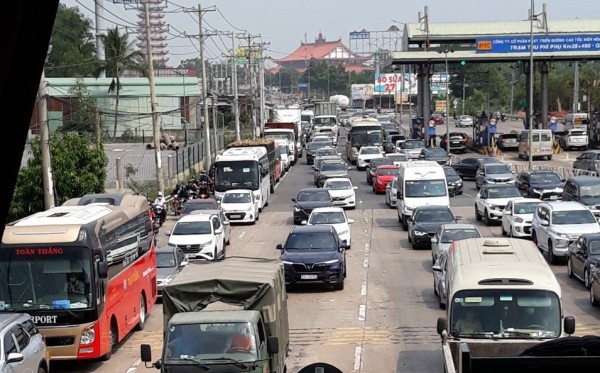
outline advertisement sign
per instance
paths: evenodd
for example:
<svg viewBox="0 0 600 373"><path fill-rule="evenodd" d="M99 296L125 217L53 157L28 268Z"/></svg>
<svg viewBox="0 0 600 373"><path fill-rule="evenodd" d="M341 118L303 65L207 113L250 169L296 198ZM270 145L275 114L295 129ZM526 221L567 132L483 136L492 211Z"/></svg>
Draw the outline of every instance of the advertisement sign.
<svg viewBox="0 0 600 373"><path fill-rule="evenodd" d="M357 40L366 39L370 39L370 32L366 31L356 32L356 31L354 32L350 32L350 34L349 35L351 40Z"/></svg>
<svg viewBox="0 0 600 373"><path fill-rule="evenodd" d="M434 95L441 95L439 94L445 95L447 83L447 77L446 73L436 73L431 76L431 93Z"/></svg>
<svg viewBox="0 0 600 373"><path fill-rule="evenodd" d="M257 48L253 48L251 49L247 47L238 47L236 50L236 56L237 64L240 65L244 65L248 64L249 55L249 51L252 50L252 53L253 65L258 63L260 59L260 50Z"/></svg>
<svg viewBox="0 0 600 373"><path fill-rule="evenodd" d="M438 112L445 112L446 110L446 100L436 100L435 103L435 111Z"/></svg>
<svg viewBox="0 0 600 373"><path fill-rule="evenodd" d="M415 95L417 94L417 81L416 74L403 73L399 73L395 74L375 74L375 93L383 95L390 94L394 94L399 97L401 94L408 95L410 94Z"/></svg>
<svg viewBox="0 0 600 373"><path fill-rule="evenodd" d="M600 34L566 35L557 34L555 35L534 35L533 46L533 50L539 52L571 52L594 51L600 51ZM490 37L476 38L476 53L529 53L531 42L530 36L518 36L514 37L508 36L494 36Z"/></svg>
<svg viewBox="0 0 600 373"><path fill-rule="evenodd" d="M351 87L351 96L352 100L366 100L373 99L374 84L352 84Z"/></svg>

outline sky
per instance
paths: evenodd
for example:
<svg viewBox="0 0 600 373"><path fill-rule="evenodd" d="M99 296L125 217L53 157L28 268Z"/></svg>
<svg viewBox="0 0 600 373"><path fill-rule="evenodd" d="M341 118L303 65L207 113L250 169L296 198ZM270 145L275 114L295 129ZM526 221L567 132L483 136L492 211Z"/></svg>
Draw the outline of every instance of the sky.
<svg viewBox="0 0 600 373"><path fill-rule="evenodd" d="M383 31L394 25L402 29L403 25L392 21L414 23L418 21L418 12L423 12L427 5L430 23L451 22L479 22L487 20L491 22L514 21L527 19L530 0L430 0L426 2L415 0L297 0L216 0L202 3L203 8L215 6L219 11L207 12L204 18L205 26L208 30L247 32L261 37L262 42L269 43L267 55L273 59L283 58L298 47L301 41L313 42L320 31L327 40L341 39L349 47L349 33L353 31ZM170 25L169 35L170 65L176 66L181 60L198 57L198 42L184 35L198 35L197 13L184 13L183 8L197 7L197 2L189 0L168 0L166 20ZM548 20L571 19L600 19L600 8L598 0L546 0ZM114 4L112 0L104 0L104 28L119 26L133 29L138 20L137 11L121 4ZM214 60L231 50L231 38L214 36L205 42L207 58ZM60 0L69 7L76 6L94 22L94 0ZM535 1L535 13L541 13L543 1Z"/></svg>

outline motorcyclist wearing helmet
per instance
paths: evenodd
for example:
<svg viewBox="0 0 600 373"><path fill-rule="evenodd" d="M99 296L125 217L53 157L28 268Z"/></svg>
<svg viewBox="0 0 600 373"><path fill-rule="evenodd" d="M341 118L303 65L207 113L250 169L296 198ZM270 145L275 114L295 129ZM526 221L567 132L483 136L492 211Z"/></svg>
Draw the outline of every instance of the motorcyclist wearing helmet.
<svg viewBox="0 0 600 373"><path fill-rule="evenodd" d="M154 203L161 206L165 206L164 205L166 201L166 200L163 195L163 192L161 191L159 191L155 200Z"/></svg>
<svg viewBox="0 0 600 373"><path fill-rule="evenodd" d="M206 172L207 171L201 171L200 177L199 180L200 183L205 182L206 182L210 184L212 182L210 177L209 176Z"/></svg>

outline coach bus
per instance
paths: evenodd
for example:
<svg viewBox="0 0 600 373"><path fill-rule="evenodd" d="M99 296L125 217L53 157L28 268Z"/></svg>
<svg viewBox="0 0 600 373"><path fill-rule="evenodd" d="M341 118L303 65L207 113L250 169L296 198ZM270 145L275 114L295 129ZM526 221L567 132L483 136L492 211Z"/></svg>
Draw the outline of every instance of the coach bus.
<svg viewBox="0 0 600 373"><path fill-rule="evenodd" d="M0 247L0 312L28 312L44 335L52 360L109 359L116 344L134 329L143 330L149 312L155 303L157 297L155 243L146 197L129 194L98 194L70 200L64 204L11 223L6 226Z"/></svg>
<svg viewBox="0 0 600 373"><path fill-rule="evenodd" d="M270 174L268 154L264 147L245 147L226 149L222 154L216 156L215 165L215 197L222 198L225 192L232 189L243 189L252 190L255 201L260 211L267 205L270 194Z"/></svg>
<svg viewBox="0 0 600 373"><path fill-rule="evenodd" d="M347 159L354 164L356 161L359 151L362 146L379 146L383 151L383 135L381 123L380 123L374 118L355 118L351 120L351 126L347 136L346 151Z"/></svg>

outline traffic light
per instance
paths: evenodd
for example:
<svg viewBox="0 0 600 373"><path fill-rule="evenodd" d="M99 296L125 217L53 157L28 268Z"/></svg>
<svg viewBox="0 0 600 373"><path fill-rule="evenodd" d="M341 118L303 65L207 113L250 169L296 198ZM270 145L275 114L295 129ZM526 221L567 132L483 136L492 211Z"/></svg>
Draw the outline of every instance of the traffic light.
<svg viewBox="0 0 600 373"><path fill-rule="evenodd" d="M466 61L465 60L461 60L460 63L461 66L465 66L466 65Z"/></svg>

